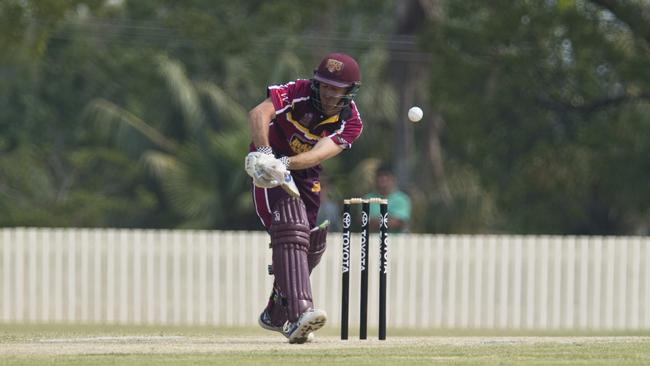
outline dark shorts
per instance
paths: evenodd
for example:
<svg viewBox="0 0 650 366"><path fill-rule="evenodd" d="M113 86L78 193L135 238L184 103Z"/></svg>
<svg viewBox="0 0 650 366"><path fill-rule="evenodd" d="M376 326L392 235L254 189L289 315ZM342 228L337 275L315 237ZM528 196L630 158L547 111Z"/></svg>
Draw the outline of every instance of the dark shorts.
<svg viewBox="0 0 650 366"><path fill-rule="evenodd" d="M281 199L291 197L280 187L273 188L269 189L261 188L252 185L253 197L256 212L267 232L270 228L275 204ZM297 179L294 173L294 180L300 191L302 201L305 203L310 228L315 227L318 212L320 204L320 182L316 179Z"/></svg>

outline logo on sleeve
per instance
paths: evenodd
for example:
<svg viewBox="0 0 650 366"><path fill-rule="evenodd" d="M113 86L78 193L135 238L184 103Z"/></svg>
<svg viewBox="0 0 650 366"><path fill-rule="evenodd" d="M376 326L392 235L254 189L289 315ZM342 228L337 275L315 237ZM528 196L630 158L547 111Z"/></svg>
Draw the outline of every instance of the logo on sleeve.
<svg viewBox="0 0 650 366"><path fill-rule="evenodd" d="M311 191L316 193L321 191L321 185L320 181L315 181L312 186Z"/></svg>
<svg viewBox="0 0 650 366"><path fill-rule="evenodd" d="M342 137L338 134L332 136L333 141L339 145L349 145L349 142Z"/></svg>

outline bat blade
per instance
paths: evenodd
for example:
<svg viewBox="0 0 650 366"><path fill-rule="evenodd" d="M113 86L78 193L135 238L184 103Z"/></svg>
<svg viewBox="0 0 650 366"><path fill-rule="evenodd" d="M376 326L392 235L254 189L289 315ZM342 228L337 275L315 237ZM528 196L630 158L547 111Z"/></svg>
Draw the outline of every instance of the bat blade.
<svg viewBox="0 0 650 366"><path fill-rule="evenodd" d="M290 195L293 197L299 198L300 194L297 185L296 185L290 172L286 172L283 182L281 183L281 187Z"/></svg>

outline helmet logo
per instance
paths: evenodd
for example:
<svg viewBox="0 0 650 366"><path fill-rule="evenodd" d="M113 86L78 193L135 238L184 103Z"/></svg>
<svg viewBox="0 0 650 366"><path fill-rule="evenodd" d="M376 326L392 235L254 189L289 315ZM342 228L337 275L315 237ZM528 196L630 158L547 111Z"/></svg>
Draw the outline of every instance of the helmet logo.
<svg viewBox="0 0 650 366"><path fill-rule="evenodd" d="M333 73L342 70L344 65L341 61L334 59L328 59L327 62L326 67L330 73Z"/></svg>

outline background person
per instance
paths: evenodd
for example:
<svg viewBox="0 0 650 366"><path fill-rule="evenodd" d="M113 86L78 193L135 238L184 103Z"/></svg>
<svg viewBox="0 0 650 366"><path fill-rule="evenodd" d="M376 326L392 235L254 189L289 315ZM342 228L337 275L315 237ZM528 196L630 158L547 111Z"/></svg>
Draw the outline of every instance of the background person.
<svg viewBox="0 0 650 366"><path fill-rule="evenodd" d="M407 232L408 226L411 216L411 201L408 195L397 188L396 179L390 166L386 164L381 164L377 169L375 175L375 185L376 191L365 196L364 198L388 198L389 232ZM374 230L378 229L380 212L379 205L370 204L370 227Z"/></svg>

